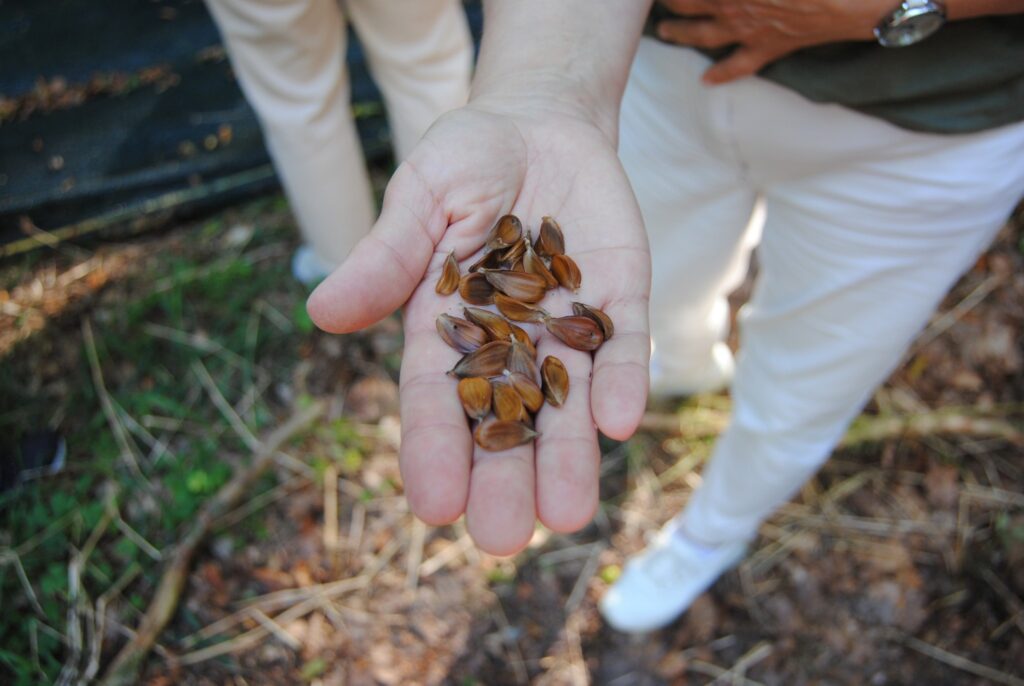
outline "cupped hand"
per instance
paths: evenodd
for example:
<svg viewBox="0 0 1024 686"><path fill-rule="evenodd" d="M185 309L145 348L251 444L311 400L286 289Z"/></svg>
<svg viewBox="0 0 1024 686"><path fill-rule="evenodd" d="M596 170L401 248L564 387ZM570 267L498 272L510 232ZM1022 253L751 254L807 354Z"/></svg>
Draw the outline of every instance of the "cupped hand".
<svg viewBox="0 0 1024 686"><path fill-rule="evenodd" d="M873 28L893 6L892 0L863 0L859 3L833 0L803 0L799 2L779 2L775 0L659 0L663 5L680 17L659 22L656 29L660 38L678 44L704 48L736 47L730 54L710 67L703 77L705 82L712 84L723 83L754 74L767 65L798 49L831 42L873 39Z"/></svg>
<svg viewBox="0 0 1024 686"><path fill-rule="evenodd" d="M595 427L616 440L630 437L640 421L647 394L649 347L647 304L650 285L650 258L638 208L611 141L583 117L543 107L490 107L474 104L440 118L396 172L387 189L379 222L348 258L310 297L307 309L318 326L330 332L350 332L370 325L404 304L405 344L400 383L402 423L401 465L406 496L414 513L431 525L450 523L465 513L468 530L480 549L505 556L523 548L533 535L536 519L557 532L581 529L592 518L598 503L599 452ZM602 308L615 322L615 334L594 355L570 349L546 332L534 330L540 360L550 353L563 360L570 374L570 394L561 409L545 405L536 418L537 442L500 452L487 452L476 445L456 392L456 381L445 374L461 356L438 336L434 321L440 313L462 314L459 295L439 296L434 287L446 254L453 249L463 271L480 253L486 235L499 216L512 212L535 232L544 214L556 218L564 232L566 251L579 265L584 279L577 295L560 288L547 294L541 305L555 316L571 314L570 301L577 300Z"/></svg>

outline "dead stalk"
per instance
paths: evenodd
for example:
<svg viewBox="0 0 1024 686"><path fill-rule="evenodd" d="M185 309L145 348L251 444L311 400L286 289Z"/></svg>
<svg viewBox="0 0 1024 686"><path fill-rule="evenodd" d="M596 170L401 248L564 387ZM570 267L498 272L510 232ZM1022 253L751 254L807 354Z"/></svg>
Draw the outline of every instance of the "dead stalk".
<svg viewBox="0 0 1024 686"><path fill-rule="evenodd" d="M125 645L108 668L100 683L104 686L127 686L137 682L137 677L146 657L163 629L175 612L194 554L212 527L214 522L235 506L253 482L273 463L275 454L293 435L309 426L323 414L324 404L320 402L294 414L282 425L269 434L265 442L258 444L250 466L239 469L214 497L205 503L172 553L134 638Z"/></svg>

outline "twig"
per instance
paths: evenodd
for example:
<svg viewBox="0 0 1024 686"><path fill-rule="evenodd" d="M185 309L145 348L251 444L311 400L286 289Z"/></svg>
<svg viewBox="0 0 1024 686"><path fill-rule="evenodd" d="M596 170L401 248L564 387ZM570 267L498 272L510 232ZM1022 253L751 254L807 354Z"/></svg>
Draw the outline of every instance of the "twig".
<svg viewBox="0 0 1024 686"><path fill-rule="evenodd" d="M1006 420L985 417L977 417L940 410L913 415L870 417L863 416L856 421L842 441L844 447L866 442L878 442L906 436L917 437L945 434L975 437L997 437L1015 445L1024 445L1024 432L1012 423Z"/></svg>
<svg viewBox="0 0 1024 686"><path fill-rule="evenodd" d="M152 485L141 471L133 449L129 441L126 431L117 414L105 385L100 365L91 324L89 318L84 318L81 325L86 352L95 389L100 400L102 409L121 452L121 456L135 476L151 487Z"/></svg>
<svg viewBox="0 0 1024 686"><path fill-rule="evenodd" d="M228 512L215 523L214 528L221 529L234 525L255 512L287 496L297 489L305 486L309 482L305 476L298 475L275 487L258 494L238 507Z"/></svg>
<svg viewBox="0 0 1024 686"><path fill-rule="evenodd" d="M338 469L333 463L326 467L323 478L324 502L324 517L323 540L325 550L331 559L336 562L340 548L338 508Z"/></svg>
<svg viewBox="0 0 1024 686"><path fill-rule="evenodd" d="M1006 584L993 573L991 569L986 567L983 571L982 575L985 580L1010 608L1011 612L1011 617L1004 625L1012 623L1016 625L1021 632L1024 633L1024 603L1008 588Z"/></svg>
<svg viewBox="0 0 1024 686"><path fill-rule="evenodd" d="M705 443L700 443L691 453L678 461L659 475L658 480L662 486L666 486L679 477L692 473L694 469L710 458L711 450L711 446Z"/></svg>
<svg viewBox="0 0 1024 686"><path fill-rule="evenodd" d="M261 445L259 439L255 436L221 392L207 369L200 360L195 360L192 365L192 369L207 392L213 402L235 432L239 436L249 449L255 451L259 450Z"/></svg>
<svg viewBox="0 0 1024 686"><path fill-rule="evenodd" d="M97 600L93 612L93 623L94 629L93 633L96 638L90 645L90 658L83 675L85 683L91 683L99 671L102 646L106 628L106 609L111 599L119 595L142 571L142 567L137 563L133 562L110 588L103 593Z"/></svg>
<svg viewBox="0 0 1024 686"><path fill-rule="evenodd" d="M284 643L290 648L297 651L302 647L300 642L288 633L276 622L256 608L249 608L249 612L252 617L279 640Z"/></svg>
<svg viewBox="0 0 1024 686"><path fill-rule="evenodd" d="M965 413L954 413L947 410L937 410L918 414L874 416L863 415L856 421L843 439L841 444L847 447L867 442L878 442L906 436L918 437L945 434L984 438L998 438L1017 445L1024 445L1024 431L1011 421L997 418L973 416ZM688 410L680 414L646 413L639 427L643 430L697 438L715 436L721 432L727 420L727 413L723 411L705 410L699 413Z"/></svg>
<svg viewBox="0 0 1024 686"><path fill-rule="evenodd" d="M505 612L500 597L493 593L495 601L493 612L496 622L501 629L502 643L510 647L508 651L515 678L518 684L528 684L528 674L519 644L512 630L511 625Z"/></svg>
<svg viewBox="0 0 1024 686"><path fill-rule="evenodd" d="M217 341L200 334L191 333L155 323L148 323L143 328L143 332L150 336L188 347L198 352L219 355L235 368L243 368L246 361L240 355L225 347Z"/></svg>
<svg viewBox="0 0 1024 686"><path fill-rule="evenodd" d="M729 675L730 682L735 685L742 686L766 686L762 683L739 675L730 675L730 671L717 665L701 660L696 659L688 661L687 670L717 678Z"/></svg>
<svg viewBox="0 0 1024 686"><path fill-rule="evenodd" d="M31 618L28 623L29 629L29 639L30 645L31 661L37 675L45 680L47 676L43 669L39 660L38 627L38 622Z"/></svg>
<svg viewBox="0 0 1024 686"><path fill-rule="evenodd" d="M794 517L795 523L806 529L831 531L848 531L880 536L890 536L894 534L920 533L938 537L952 533L954 526L927 521L921 521L906 519L888 519L861 517L846 515L831 517L819 514L799 514L804 508L794 504L788 504L779 509L786 514L796 513Z"/></svg>
<svg viewBox="0 0 1024 686"><path fill-rule="evenodd" d="M79 614L79 605L81 601L81 570L87 558L92 551L88 544L83 551L77 551L72 554L68 564L68 600L66 628L68 655L55 683L58 686L67 686L78 682L80 673L78 664L82 655L82 630ZM101 521L102 527L98 524L94 531L94 536L89 539L94 545L95 532L104 530L108 524Z"/></svg>
<svg viewBox="0 0 1024 686"><path fill-rule="evenodd" d="M357 500L353 507L348 536L346 543L349 553L353 558L357 557L362 544L363 531L365 526L366 506Z"/></svg>
<svg viewBox="0 0 1024 686"><path fill-rule="evenodd" d="M413 518L412 531L409 546L409 552L407 560L405 587L408 590L415 590L418 584L420 567L423 559L424 546L426 535L426 526L419 518Z"/></svg>
<svg viewBox="0 0 1024 686"><path fill-rule="evenodd" d="M472 539L468 535L464 535L459 537L456 541L451 542L431 557L424 561L420 564L419 574L420 578L426 578L449 565L473 545Z"/></svg>
<svg viewBox="0 0 1024 686"><path fill-rule="evenodd" d="M909 359L925 346L950 328L1001 284L1004 280L1001 275L993 274L987 278L967 295L960 303L931 322L927 329L918 336L912 347L903 358Z"/></svg>
<svg viewBox="0 0 1024 686"><path fill-rule="evenodd" d="M324 407L322 402L318 402L296 413L267 437L266 441L258 446L251 464L245 468L239 468L228 483L223 486L212 499L205 503L178 544L163 573L135 637L121 650L108 668L101 682L105 686L126 686L136 683L139 670L158 636L175 612L193 556L215 521L237 504L248 488L273 462L276 451L295 434L308 426L322 415Z"/></svg>
<svg viewBox="0 0 1024 686"><path fill-rule="evenodd" d="M150 451L147 457L147 464L152 465L157 464L165 455L170 453L173 459L174 455L169 450L169 443L162 439L158 439L145 427L136 420L116 401L112 399L120 417L129 432L144 442L149 446Z"/></svg>
<svg viewBox="0 0 1024 686"><path fill-rule="evenodd" d="M1010 686L1024 686L1024 680L993 668L978 663L896 630L885 631L886 638L900 642L912 649L930 658L947 665L989 680L993 682Z"/></svg>
<svg viewBox="0 0 1024 686"><path fill-rule="evenodd" d="M969 483L964 486L964 496L973 501L981 502L999 506L1020 507L1024 507L1024 494L1017 493L1010 491L1002 490Z"/></svg>
<svg viewBox="0 0 1024 686"><path fill-rule="evenodd" d="M72 510L51 523L42 531L26 540L20 544L12 551L18 555L26 555L51 536L59 532L64 528L78 515L78 511ZM2 554L3 548L0 548L0 557Z"/></svg>
<svg viewBox="0 0 1024 686"><path fill-rule="evenodd" d="M243 605L247 607L258 607L264 610L271 611L279 607L289 606L316 596L334 598L347 592L365 587L368 583L369 576L365 573L358 576L336 580L331 582L298 588L283 589L242 601Z"/></svg>
<svg viewBox="0 0 1024 686"><path fill-rule="evenodd" d="M648 412L643 415L640 425L640 430L662 433L683 434L690 438L704 438L716 436L726 427L729 415L728 411L703 408L687 408L677 413L664 413Z"/></svg>
<svg viewBox="0 0 1024 686"><path fill-rule="evenodd" d="M115 524L124 536L130 540L144 552L148 556L157 562L161 561L163 557L162 552L150 543L140 534L133 529L121 516L118 511L115 518Z"/></svg>
<svg viewBox="0 0 1024 686"><path fill-rule="evenodd" d="M289 622L300 618L321 606L324 601L349 590L369 584L372 579L390 560L401 546L397 539L393 539L379 555L377 564L358 578L341 580L348 583L342 592L339 582L293 590L304 592L305 599L276 616L274 620L278 622ZM264 627L260 626L229 640L200 649L171 660L175 666L187 666L245 649L259 642L269 632ZM334 586L330 591L323 589Z"/></svg>
<svg viewBox="0 0 1024 686"><path fill-rule="evenodd" d="M536 561L538 565L547 566L551 566L571 561L583 559L587 559L592 555L595 548L605 549L606 545L603 541L596 541L596 542L572 545L536 555Z"/></svg>
<svg viewBox="0 0 1024 686"><path fill-rule="evenodd" d="M316 470L306 463L284 451L278 451L275 457L278 465L300 476L304 477L308 480L313 480L316 475Z"/></svg>
<svg viewBox="0 0 1024 686"><path fill-rule="evenodd" d="M747 680L745 676L747 669L768 657L773 651L773 646L765 640L758 643L737 660L737 662L727 671L723 674L716 677L709 685L718 683L723 679L732 684L741 683Z"/></svg>
<svg viewBox="0 0 1024 686"><path fill-rule="evenodd" d="M594 545L590 555L583 567L567 599L564 607L567 614L572 614L578 607L587 589L587 585L599 567L600 556L604 549L604 545Z"/></svg>
<svg viewBox="0 0 1024 686"><path fill-rule="evenodd" d="M41 618L46 619L46 614L39 601L30 582L22 564L19 556L16 551L8 549L0 551L0 564L10 564L14 566L18 578L32 607Z"/></svg>
<svg viewBox="0 0 1024 686"><path fill-rule="evenodd" d="M570 613L565 624L565 632L567 647L570 658L572 684L587 684L590 680L583 652L579 626L581 619L578 613Z"/></svg>
<svg viewBox="0 0 1024 686"><path fill-rule="evenodd" d="M294 325L291 320L282 313L268 301L264 299L260 299L256 301L255 305L263 316L283 333L288 334L294 331Z"/></svg>

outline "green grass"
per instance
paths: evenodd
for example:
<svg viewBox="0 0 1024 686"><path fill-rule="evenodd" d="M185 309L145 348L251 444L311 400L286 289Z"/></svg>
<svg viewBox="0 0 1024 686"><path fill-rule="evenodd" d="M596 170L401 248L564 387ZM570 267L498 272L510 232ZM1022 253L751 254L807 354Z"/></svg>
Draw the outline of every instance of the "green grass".
<svg viewBox="0 0 1024 686"><path fill-rule="evenodd" d="M277 199L254 203L243 210L240 221L256 227L246 241L228 243L228 220L221 216L184 230L184 241L157 239L143 269L124 282L109 285L97 302L74 315L60 318L20 345L0 362L0 439L7 455L23 431L57 425L68 441L68 464L61 474L29 481L0 496L0 682L19 686L54 681L67 654L64 645L70 596L69 561L80 552L84 561L80 577L81 598L90 604L120 582L125 587L111 601L111 612L132 626L157 580L159 563L146 552L168 548L205 500L231 477L232 465L246 460L249 452L212 403L197 377L196 364L203 364L228 402L236 405L253 387L264 390L241 416L254 433L276 422L267 390L288 382L301 344L313 330L303 307L306 292L291 279L287 261L296 236ZM119 421L125 425L134 456L127 458L112 431L91 374L80 318L89 319L104 383ZM4 266L0 282L14 283L43 258L33 254L22 263ZM259 537L258 524L231 528L231 535ZM347 441L343 463L357 466L357 445ZM115 517L119 515L143 541L127 535ZM155 436L166 440L165 450L149 445ZM261 489L274 486L271 476L261 482Z"/></svg>

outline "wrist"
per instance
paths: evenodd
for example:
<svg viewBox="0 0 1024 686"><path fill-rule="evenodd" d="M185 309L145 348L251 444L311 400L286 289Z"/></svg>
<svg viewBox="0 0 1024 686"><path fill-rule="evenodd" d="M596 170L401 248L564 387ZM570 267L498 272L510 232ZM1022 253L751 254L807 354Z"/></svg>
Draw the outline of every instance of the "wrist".
<svg viewBox="0 0 1024 686"><path fill-rule="evenodd" d="M875 29L881 21L899 5L900 0L865 0L853 3L839 0L833 3L834 10L841 19L838 23L843 26L843 35L839 40L858 41L876 41Z"/></svg>
<svg viewBox="0 0 1024 686"><path fill-rule="evenodd" d="M485 0L485 30L470 98L471 105L504 113L537 113L563 115L593 126L612 144L617 140L618 109L634 53L651 0L557 0Z"/></svg>
<svg viewBox="0 0 1024 686"><path fill-rule="evenodd" d="M551 122L570 121L597 129L614 147L617 143L619 95L597 92L589 88L586 81L572 78L563 73L554 73L550 70L537 69L532 71L519 71L498 76L479 75L474 80L469 101L470 107L499 114L536 119L546 119Z"/></svg>

